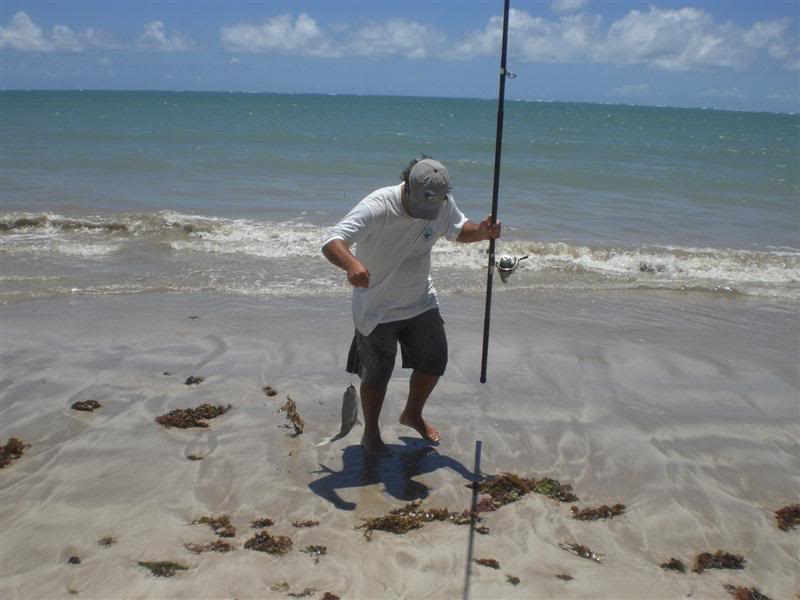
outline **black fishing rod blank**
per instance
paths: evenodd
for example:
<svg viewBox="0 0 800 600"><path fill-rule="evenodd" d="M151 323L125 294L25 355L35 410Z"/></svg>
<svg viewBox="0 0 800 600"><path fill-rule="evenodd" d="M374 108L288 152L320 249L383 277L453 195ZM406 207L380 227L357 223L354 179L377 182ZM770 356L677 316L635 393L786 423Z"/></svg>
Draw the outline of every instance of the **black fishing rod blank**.
<svg viewBox="0 0 800 600"><path fill-rule="evenodd" d="M506 65L508 33L509 9L510 0L504 0L503 28L499 83L496 140L491 220L492 225L497 222L497 216L503 127L505 84L506 77L513 78L515 75L508 73ZM484 325L480 382L485 384L487 364L493 277L495 266L495 239L489 239L486 299Z"/></svg>

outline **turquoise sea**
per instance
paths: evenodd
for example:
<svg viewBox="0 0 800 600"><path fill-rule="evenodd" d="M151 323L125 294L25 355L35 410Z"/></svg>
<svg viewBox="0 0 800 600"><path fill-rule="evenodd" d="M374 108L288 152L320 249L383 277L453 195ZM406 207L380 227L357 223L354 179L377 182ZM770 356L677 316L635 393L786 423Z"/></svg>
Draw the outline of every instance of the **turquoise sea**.
<svg viewBox="0 0 800 600"><path fill-rule="evenodd" d="M346 295L349 290L342 276L321 257L318 247L326 229L372 189L397 182L407 161L424 153L445 162L451 172L457 204L475 221L490 212L497 101L476 99L176 92L16 92L0 94L0 301L7 302L54 296L120 294L154 291L216 291L253 296ZM668 290L796 301L800 298L800 115L612 105L513 101L506 104L499 216L506 229L497 253L530 256L507 286L525 293L540 290ZM479 294L485 283L485 247L457 246L441 241L434 252L434 276L440 293Z"/></svg>

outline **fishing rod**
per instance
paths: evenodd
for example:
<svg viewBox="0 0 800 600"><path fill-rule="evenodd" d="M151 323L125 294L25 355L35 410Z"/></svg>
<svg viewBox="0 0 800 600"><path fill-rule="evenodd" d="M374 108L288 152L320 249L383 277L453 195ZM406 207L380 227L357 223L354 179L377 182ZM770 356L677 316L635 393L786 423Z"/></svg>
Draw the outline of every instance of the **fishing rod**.
<svg viewBox="0 0 800 600"><path fill-rule="evenodd" d="M491 223L495 224L497 220L500 170L502 143L504 98L505 92L505 78L514 78L515 75L507 71L506 63L507 53L509 11L510 0L504 0L504 8L499 86L494 171ZM495 241L492 237L489 241L486 297L480 382L485 384L488 353L488 348L493 277L495 266ZM515 261L513 268L517 267ZM503 277L504 282L507 277Z"/></svg>

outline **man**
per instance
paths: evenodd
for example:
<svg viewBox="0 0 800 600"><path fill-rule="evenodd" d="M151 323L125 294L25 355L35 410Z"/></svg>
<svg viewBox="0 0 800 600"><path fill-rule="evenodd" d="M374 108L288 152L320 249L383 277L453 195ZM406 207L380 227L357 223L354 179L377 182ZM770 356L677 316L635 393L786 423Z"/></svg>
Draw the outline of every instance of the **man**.
<svg viewBox="0 0 800 600"><path fill-rule="evenodd" d="M399 185L381 188L368 195L331 229L324 242L322 252L329 261L347 272L347 279L353 287L352 308L356 331L348 359L347 372L360 374L361 382L361 399L364 417L364 432L361 443L368 454L384 454L388 449L380 437L379 418L400 341L403 367L412 369L406 406L400 417L400 422L416 430L424 439L436 443L440 440L440 432L422 418L422 409L447 365L447 343L435 290L430 276L431 250L437 239L443 236L452 241L468 243L500 238L501 223L492 224L490 217L478 224L469 221L458 209L451 193L449 175L444 165L428 157L410 163L403 173L403 182ZM350 247L356 243L356 255L351 254Z"/></svg>

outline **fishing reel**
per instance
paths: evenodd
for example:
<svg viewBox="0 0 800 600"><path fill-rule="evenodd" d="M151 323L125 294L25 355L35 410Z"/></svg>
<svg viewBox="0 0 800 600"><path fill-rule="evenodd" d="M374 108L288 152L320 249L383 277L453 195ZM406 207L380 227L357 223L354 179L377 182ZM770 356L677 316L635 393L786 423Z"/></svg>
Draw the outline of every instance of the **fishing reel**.
<svg viewBox="0 0 800 600"><path fill-rule="evenodd" d="M508 279L518 267L520 262L528 258L528 255L520 257L515 257L503 254L495 264L496 269L500 275L502 282L506 283Z"/></svg>

